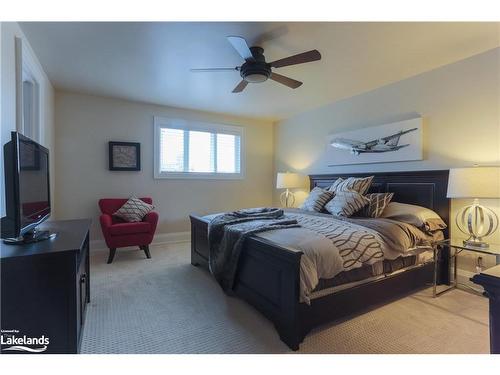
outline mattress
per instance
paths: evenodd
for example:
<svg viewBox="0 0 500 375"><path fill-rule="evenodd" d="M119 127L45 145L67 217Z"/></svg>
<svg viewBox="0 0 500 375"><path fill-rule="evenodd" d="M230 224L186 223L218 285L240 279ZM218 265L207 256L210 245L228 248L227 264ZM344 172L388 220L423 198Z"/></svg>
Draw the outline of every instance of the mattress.
<svg viewBox="0 0 500 375"><path fill-rule="evenodd" d="M342 272L330 279L320 279L317 286L313 291L314 292L358 281L385 274L389 274L402 269L416 265L418 259L418 255L411 255L409 256L402 256L395 259L387 259L377 262L372 265L363 265L362 267Z"/></svg>
<svg viewBox="0 0 500 375"><path fill-rule="evenodd" d="M309 295L310 301L348 289L371 282L382 279L386 277L395 275L426 264L433 261L433 250L428 250L416 256L407 257L405 264L409 264L409 265L402 267L400 262L384 269L391 272L380 272L381 268L375 269L372 275L368 271L362 275L351 275L347 277L342 277L335 281L330 280L322 284L322 287L318 287ZM393 262L391 261L379 262L382 265Z"/></svg>

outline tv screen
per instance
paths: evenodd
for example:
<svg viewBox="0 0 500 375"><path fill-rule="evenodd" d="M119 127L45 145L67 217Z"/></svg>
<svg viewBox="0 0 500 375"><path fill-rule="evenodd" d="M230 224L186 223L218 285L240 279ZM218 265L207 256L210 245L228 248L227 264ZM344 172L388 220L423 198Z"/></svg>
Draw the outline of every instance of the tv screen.
<svg viewBox="0 0 500 375"><path fill-rule="evenodd" d="M51 212L49 177L49 153L47 149L36 142L16 132L11 132L11 141L4 145L5 194L6 201L6 215L2 220L2 239L20 239L29 232L31 236L35 227L49 217Z"/></svg>
<svg viewBox="0 0 500 375"><path fill-rule="evenodd" d="M19 151L19 188L20 214L21 228L25 228L30 225L38 222L50 213L50 202L49 191L48 170L49 166L48 161L48 153L41 148L40 145L29 139L21 136L18 143Z"/></svg>

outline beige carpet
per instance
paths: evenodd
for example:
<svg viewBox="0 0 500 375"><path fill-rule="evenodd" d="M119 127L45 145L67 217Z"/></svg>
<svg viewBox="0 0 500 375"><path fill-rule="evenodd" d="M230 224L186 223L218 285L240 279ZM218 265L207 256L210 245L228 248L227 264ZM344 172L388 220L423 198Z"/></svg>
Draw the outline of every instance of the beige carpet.
<svg viewBox="0 0 500 375"><path fill-rule="evenodd" d="M251 307L238 299L227 297L205 270L191 266L189 262L189 243L151 246L152 259L145 259L144 253L138 250L118 249L113 265L106 265L107 251L94 251L91 255L91 302L88 309L82 344L82 353L286 353L291 351L281 342L272 324ZM487 299L458 289L433 300L428 289L418 293L340 323L327 325L310 333L302 344L299 353L489 353Z"/></svg>

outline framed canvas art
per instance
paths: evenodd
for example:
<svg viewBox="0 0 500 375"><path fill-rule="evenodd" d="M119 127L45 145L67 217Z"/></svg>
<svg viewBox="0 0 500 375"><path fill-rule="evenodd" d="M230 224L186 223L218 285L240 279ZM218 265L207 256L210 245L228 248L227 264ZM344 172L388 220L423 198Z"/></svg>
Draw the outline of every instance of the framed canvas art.
<svg viewBox="0 0 500 375"><path fill-rule="evenodd" d="M397 122L339 133L331 134L328 138L327 153L326 158L329 162L329 166L333 166L355 164L378 163L423 160L422 131L422 117L413 119Z"/></svg>
<svg viewBox="0 0 500 375"><path fill-rule="evenodd" d="M140 171L140 143L130 142L109 142L109 170L114 171Z"/></svg>

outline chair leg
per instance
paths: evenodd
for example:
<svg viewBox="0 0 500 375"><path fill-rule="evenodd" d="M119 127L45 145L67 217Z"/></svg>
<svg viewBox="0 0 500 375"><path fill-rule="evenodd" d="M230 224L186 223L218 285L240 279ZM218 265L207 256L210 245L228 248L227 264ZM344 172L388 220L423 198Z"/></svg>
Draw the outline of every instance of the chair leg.
<svg viewBox="0 0 500 375"><path fill-rule="evenodd" d="M149 245L147 245L139 247L145 252L147 258L150 259L151 257L150 251L149 249Z"/></svg>
<svg viewBox="0 0 500 375"><path fill-rule="evenodd" d="M109 251L109 255L108 259L107 264L111 264L114 258L116 252L116 248L110 248Z"/></svg>

